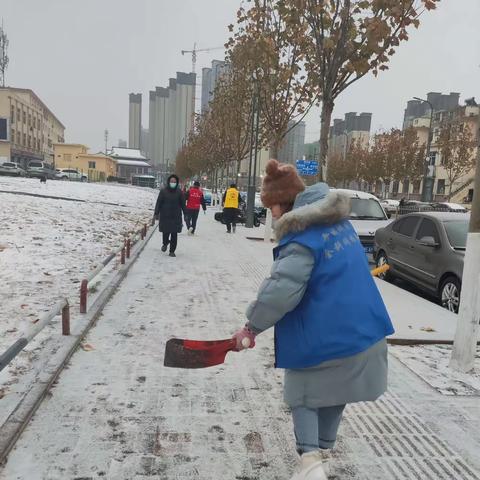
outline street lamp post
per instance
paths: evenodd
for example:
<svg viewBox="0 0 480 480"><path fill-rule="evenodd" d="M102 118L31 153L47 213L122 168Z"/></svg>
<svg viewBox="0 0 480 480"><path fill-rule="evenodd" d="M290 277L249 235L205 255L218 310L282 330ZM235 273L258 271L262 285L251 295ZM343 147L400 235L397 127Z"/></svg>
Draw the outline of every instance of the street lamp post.
<svg viewBox="0 0 480 480"><path fill-rule="evenodd" d="M429 104L430 110L430 120L429 129L426 152L426 160L425 164L423 180L422 197L422 201L427 202L433 202L433 192L435 173L435 165L431 165L430 152L431 148L431 144L433 136L433 117L434 109L432 103L429 101L418 97L414 97L415 100Z"/></svg>
<svg viewBox="0 0 480 480"><path fill-rule="evenodd" d="M259 128L260 104L258 74L263 72L259 71L259 73L254 72L252 76L256 86L256 88L252 104L252 118L250 136L250 145L249 168L247 194L246 227L249 228L254 228L254 210L255 202L256 180L257 166L258 150Z"/></svg>

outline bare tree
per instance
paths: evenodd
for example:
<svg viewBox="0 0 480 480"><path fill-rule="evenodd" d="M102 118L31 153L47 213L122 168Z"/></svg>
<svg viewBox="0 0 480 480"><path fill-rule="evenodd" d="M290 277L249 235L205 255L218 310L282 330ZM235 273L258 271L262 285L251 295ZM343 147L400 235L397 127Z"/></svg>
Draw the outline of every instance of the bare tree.
<svg viewBox="0 0 480 480"><path fill-rule="evenodd" d="M436 144L441 157L441 161L442 165L445 169L449 183L449 193L448 198L451 199L452 188L455 182L475 168L476 159L474 154L475 150L475 137L472 131L467 124L461 119L446 122L441 126L438 138Z"/></svg>
<svg viewBox="0 0 480 480"><path fill-rule="evenodd" d="M351 85L371 71L376 76L381 70L387 70L389 60L401 42L409 39L408 31L410 27L418 27L420 23L419 18L423 10L435 9L437 0L278 0L276 7L288 24L297 31L303 31L308 42L303 43L304 48L306 71L314 80L322 102L319 157L320 165L324 165L327 157L330 122L336 98Z"/></svg>

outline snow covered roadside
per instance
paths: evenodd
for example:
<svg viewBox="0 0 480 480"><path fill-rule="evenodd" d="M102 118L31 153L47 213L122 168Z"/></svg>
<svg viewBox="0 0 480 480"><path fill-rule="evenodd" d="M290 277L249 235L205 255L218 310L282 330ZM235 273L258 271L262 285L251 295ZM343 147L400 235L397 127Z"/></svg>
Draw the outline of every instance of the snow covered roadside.
<svg viewBox="0 0 480 480"><path fill-rule="evenodd" d="M21 179L0 177L0 190L75 199L80 201L70 201L5 193L0 194L0 353L9 347L31 323L63 297L67 297L73 306L72 314L73 320L78 311L78 298L79 282L106 257L120 246L125 235L139 229L143 224L151 220L157 191L115 184L87 184L71 182L50 181L45 185L34 179ZM32 364L37 365L42 356L42 341L59 332L59 324L49 327L25 349L11 367L0 374L0 394L17 382L18 376L27 374ZM111 269L116 267L116 262L112 261Z"/></svg>
<svg viewBox="0 0 480 480"><path fill-rule="evenodd" d="M475 372L467 374L457 372L449 368L449 364L452 350L452 345L419 345L415 346L390 346L389 352L430 385L443 395L480 396L480 354L477 354L476 361L476 368Z"/></svg>

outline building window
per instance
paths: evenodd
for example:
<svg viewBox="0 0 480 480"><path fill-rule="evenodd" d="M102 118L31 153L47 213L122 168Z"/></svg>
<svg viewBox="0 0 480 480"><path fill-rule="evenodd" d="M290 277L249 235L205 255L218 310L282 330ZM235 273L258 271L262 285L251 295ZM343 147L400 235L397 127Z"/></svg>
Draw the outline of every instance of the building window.
<svg viewBox="0 0 480 480"><path fill-rule="evenodd" d="M88 164L88 168L91 169L96 169L96 162L94 161L89 161Z"/></svg>
<svg viewBox="0 0 480 480"><path fill-rule="evenodd" d="M437 183L437 194L440 195L444 195L445 193L445 179L439 179Z"/></svg>
<svg viewBox="0 0 480 480"><path fill-rule="evenodd" d="M15 109L13 105L11 107L11 116L10 120L12 124L15 123Z"/></svg>
<svg viewBox="0 0 480 480"><path fill-rule="evenodd" d="M23 133L23 144L21 145L26 146L27 142L27 138L25 133Z"/></svg>
<svg viewBox="0 0 480 480"><path fill-rule="evenodd" d="M17 107L17 119L20 123L21 119L21 111L19 107Z"/></svg>
<svg viewBox="0 0 480 480"><path fill-rule="evenodd" d="M22 117L23 117L22 119L24 124L26 124L27 120L27 116L25 111L23 109L22 114L23 114Z"/></svg>
<svg viewBox="0 0 480 480"><path fill-rule="evenodd" d="M37 148L40 152L41 148L41 144L40 140L37 140Z"/></svg>
<svg viewBox="0 0 480 480"><path fill-rule="evenodd" d="M419 180L413 182L413 193L416 194L420 193L420 189L421 181Z"/></svg>
<svg viewBox="0 0 480 480"><path fill-rule="evenodd" d="M429 157L429 165L436 165L436 162L437 152L430 152Z"/></svg>
<svg viewBox="0 0 480 480"><path fill-rule="evenodd" d="M16 138L17 142L16 142L19 146L21 143L21 136L20 132L17 132L17 136Z"/></svg>

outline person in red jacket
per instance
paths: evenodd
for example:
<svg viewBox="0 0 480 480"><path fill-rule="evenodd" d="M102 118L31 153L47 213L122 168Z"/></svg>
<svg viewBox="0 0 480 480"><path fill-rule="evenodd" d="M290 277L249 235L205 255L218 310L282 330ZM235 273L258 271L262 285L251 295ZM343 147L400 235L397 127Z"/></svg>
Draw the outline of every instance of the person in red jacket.
<svg viewBox="0 0 480 480"><path fill-rule="evenodd" d="M196 180L193 185L186 194L186 210L187 208L185 219L187 227L188 232L192 235L195 233L197 221L200 209L200 205L203 209L204 213L206 213L206 204L202 190L200 188L200 183Z"/></svg>

